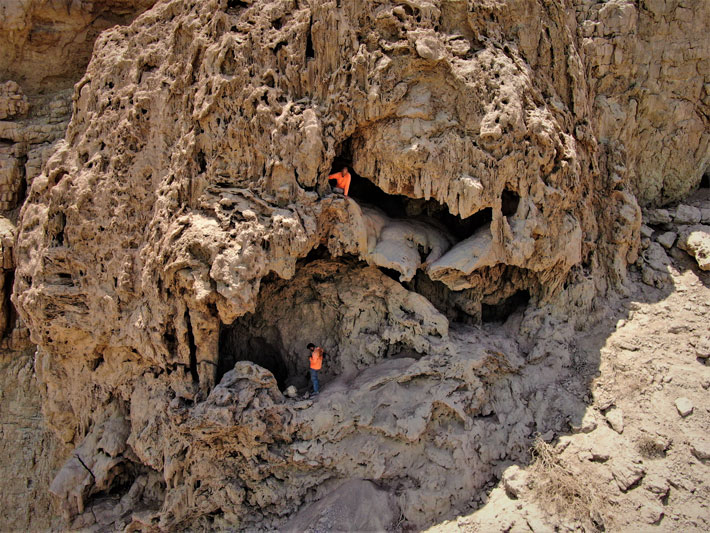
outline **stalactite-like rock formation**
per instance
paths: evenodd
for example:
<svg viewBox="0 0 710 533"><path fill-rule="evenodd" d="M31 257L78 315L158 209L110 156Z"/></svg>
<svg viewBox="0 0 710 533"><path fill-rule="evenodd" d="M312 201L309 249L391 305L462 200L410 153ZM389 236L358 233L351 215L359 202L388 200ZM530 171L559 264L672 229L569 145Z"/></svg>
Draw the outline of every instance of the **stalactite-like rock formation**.
<svg viewBox="0 0 710 533"><path fill-rule="evenodd" d="M111 28L98 36L89 66L73 92L73 114L65 135L37 177L24 170L33 156L19 140L0 145L0 178L10 203L26 193L15 251L14 302L37 347L36 364L47 421L74 451L50 487L74 526L87 525L86 502L113 494L124 496L108 518L135 527L282 526L290 513L353 480L371 480L391 495L405 522L416 528L466 506L503 461L523 461L533 433L564 430L579 412L587 381L561 387L577 373L566 345L593 306L594 298L622 285L628 263L635 262L642 216L637 203L661 203L690 191L708 167L706 44L698 44L696 69L685 86L675 78L681 56L668 54L660 74L649 67L661 51L643 47L651 29L663 25L680 48L683 32L700 35L708 14L698 2L675 26L655 3L640 10L632 2L430 1L165 0L128 25ZM282 395L288 384L305 391L308 341L327 349L323 394L313 402ZM19 68L14 77L25 82L0 85L0 114L15 118L32 111L25 94L46 82ZM685 142L685 152L660 153L660 164L642 158L646 146L665 143L672 130ZM349 197L331 194L326 177L346 165L354 175ZM681 106L689 117L676 127L645 128L667 107ZM699 93L690 103L673 99L680 86ZM526 402L541 390L551 401L536 409ZM376 490L363 481L357 494L376 499Z"/></svg>

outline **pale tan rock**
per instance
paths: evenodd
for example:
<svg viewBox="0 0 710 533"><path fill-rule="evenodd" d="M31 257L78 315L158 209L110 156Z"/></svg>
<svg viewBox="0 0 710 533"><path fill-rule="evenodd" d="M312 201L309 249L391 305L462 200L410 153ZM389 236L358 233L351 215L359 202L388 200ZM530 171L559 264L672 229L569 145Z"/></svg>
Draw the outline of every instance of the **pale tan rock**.
<svg viewBox="0 0 710 533"><path fill-rule="evenodd" d="M684 204L681 204L676 207L673 218L675 223L679 225L690 225L699 224L702 218L700 209L696 208L696 207Z"/></svg>
<svg viewBox="0 0 710 533"><path fill-rule="evenodd" d="M527 487L527 474L523 471L516 464L507 468L503 473L502 482L507 494L512 498L516 499L521 497L521 496Z"/></svg>
<svg viewBox="0 0 710 533"><path fill-rule="evenodd" d="M628 2L562 4L531 2L440 2L319 4L255 1L161 2L128 27L113 27L99 37L87 72L82 73L97 31L147 9L153 2L27 2L0 7L8 34L0 65L32 100L28 120L0 122L7 182L3 208L17 208L23 170L30 194L19 223L15 302L38 347L36 362L47 421L97 469L95 480L70 459L52 487L71 516L133 465L165 481L164 491L135 480L126 509L151 508L132 517L135 528L277 528L330 479L371 479L396 492L408 527L417 528L468 504L493 476L494 465L510 456L519 461L529 446L531 428L560 431L575 402L557 391L570 375L572 324L625 278L627 264L635 262L642 220L634 189L644 204L669 202L693 187L707 152L707 131L692 101L675 98L698 90L704 43L691 50L684 41L706 32L703 7L693 4L687 17L654 4L643 10ZM279 356L289 378L303 384L309 340L327 348L322 394L306 402L284 401L270 357ZM355 176L401 206L385 216L364 216L355 182L350 199L329 195L326 179L338 157L347 161ZM73 94L74 114L63 141L70 94L38 98L48 79L67 89L82 75ZM469 327L498 305L510 319L499 331ZM73 524L83 528L125 514L102 505L96 518L89 508ZM545 408L527 408L524 391L547 390ZM515 294L527 294L531 304L513 313L505 308ZM655 38L660 25L689 58ZM53 21L47 39L35 39L41 20ZM521 524L549 527L532 510ZM381 273L375 266L394 269L407 288ZM546 304L567 322L548 322ZM41 63L25 62L49 44ZM120 406L114 425L107 406ZM236 359L247 353L262 364Z"/></svg>
<svg viewBox="0 0 710 533"><path fill-rule="evenodd" d="M597 420L597 414L592 410L590 409L585 412L583 418L578 422L573 422L571 425L573 431L577 433L590 433L596 429L598 425Z"/></svg>
<svg viewBox="0 0 710 533"><path fill-rule="evenodd" d="M605 417L610 426L618 433L623 433L624 428L623 413L621 409L617 408L613 408L605 413Z"/></svg>
<svg viewBox="0 0 710 533"><path fill-rule="evenodd" d="M671 223L673 219L667 209L662 209L648 209L644 211L645 219L650 224L656 225L657 224L666 224Z"/></svg>
<svg viewBox="0 0 710 533"><path fill-rule="evenodd" d="M686 251L695 258L701 270L710 270L710 226L699 225L689 226L681 227L678 243L679 248Z"/></svg>
<svg viewBox="0 0 710 533"><path fill-rule="evenodd" d="M691 451L693 455L697 458L701 460L710 460L710 444L707 440L703 439L698 439L691 442Z"/></svg>
<svg viewBox="0 0 710 533"><path fill-rule="evenodd" d="M682 417L686 417L692 413L694 409L692 402L688 398L684 397L680 397L675 400L675 405L679 415Z"/></svg>
<svg viewBox="0 0 710 533"><path fill-rule="evenodd" d="M643 465L637 463L627 459L626 457L621 459L612 461L611 470L614 478L620 490L626 492L632 489L644 477L646 470Z"/></svg>
<svg viewBox="0 0 710 533"><path fill-rule="evenodd" d="M678 236L676 232L670 231L662 234L658 236L657 240L662 246L668 250L674 245Z"/></svg>

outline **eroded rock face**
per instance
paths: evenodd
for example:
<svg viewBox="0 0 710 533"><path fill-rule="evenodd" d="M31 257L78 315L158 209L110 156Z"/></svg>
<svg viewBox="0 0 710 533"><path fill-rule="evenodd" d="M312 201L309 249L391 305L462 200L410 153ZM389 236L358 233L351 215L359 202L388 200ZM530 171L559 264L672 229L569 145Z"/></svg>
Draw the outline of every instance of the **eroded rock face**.
<svg viewBox="0 0 710 533"><path fill-rule="evenodd" d="M51 487L76 527L86 526L85 503L112 489L129 491L111 520L139 527L282 526L286 516L349 479L369 479L393 494L405 520L415 528L467 504L504 460L522 459L533 432L562 431L585 391L556 390L574 371L566 343L574 336L575 317L590 309L593 295L622 280L628 263L635 261L642 216L629 185L639 183L628 169L630 148L603 139L598 87L589 87L577 23L564 6L531 0L499 2L326 2L309 6L292 0L160 2L129 26L112 28L98 37L90 65L74 91L74 113L65 138L31 185L20 221L14 301L38 348L36 363L47 420L83 460L69 459ZM308 341L322 344L330 356L322 373L325 389L316 402L286 399L279 390L289 383L304 391ZM350 198L330 194L326 176L346 163L354 172ZM504 328L475 328L469 324L510 317ZM537 391L544 391L550 402L527 407ZM584 2L579 16L603 15ZM701 164L705 137L699 136L697 153ZM21 103L0 108L21 115ZM515 312L514 306L529 299L531 307ZM126 519L131 504L143 510Z"/></svg>
<svg viewBox="0 0 710 533"><path fill-rule="evenodd" d="M710 112L710 41L699 36L710 23L710 12L705 1L648 1L641 5L630 0L615 0L610 2L578 1L576 9L582 48L586 61L589 83L594 94L593 122L597 139L619 155L611 169L609 179L618 180L628 173L639 203L657 205L680 200L697 187L710 165L710 134L707 123Z"/></svg>

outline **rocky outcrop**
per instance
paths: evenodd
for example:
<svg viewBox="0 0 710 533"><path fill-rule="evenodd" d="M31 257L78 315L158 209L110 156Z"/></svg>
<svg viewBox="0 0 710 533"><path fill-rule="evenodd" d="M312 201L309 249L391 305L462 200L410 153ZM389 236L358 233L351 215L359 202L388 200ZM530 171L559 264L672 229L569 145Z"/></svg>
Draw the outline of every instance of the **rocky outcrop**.
<svg viewBox="0 0 710 533"><path fill-rule="evenodd" d="M524 2L324 2L211 0L203 2L161 1L128 26L116 26L98 36L89 66L73 90L73 115L63 140L69 90L41 96L40 87L55 75L59 92L83 67L36 73L19 63L0 95L0 111L15 121L0 123L0 177L7 209L14 209L27 191L15 247L14 304L38 347L35 362L46 419L72 452L50 487L73 527L106 526L140 528L294 527L330 519L318 504L288 526L287 516L329 494L341 506L340 489L356 482L366 503L382 490L393 496L405 525L415 528L467 507L505 461L523 461L534 433L562 432L582 422L586 378L569 347L598 296L622 285L628 264L636 262L642 226L635 193L646 203L662 203L695 186L708 160L703 103L677 104L688 113L681 133L692 153L684 181L667 171L645 174L633 125L653 144L669 136L665 126L646 134L645 117L663 106L649 96L637 125L628 119L633 100L620 87L635 76L644 81L638 91L671 78L668 72L643 77L622 61L638 24L646 36L660 7L638 9L632 2L576 2L576 21L565 5L531 0ZM124 22L153 2L82 3L90 37L108 20ZM325 347L324 392L315 400L305 399L308 341ZM330 193L326 176L346 164L353 171L349 198ZM14 57L35 54L35 41L18 29L13 34ZM9 21L29 20L53 6L30 2ZM621 50L611 84L606 56L610 41ZM81 63L74 40L56 48ZM676 151L652 169L676 167ZM281 395L287 384L296 388L296 400ZM704 30L690 24L670 33ZM614 128L610 115L629 127Z"/></svg>
<svg viewBox="0 0 710 533"><path fill-rule="evenodd" d="M610 173L610 180L621 180L627 173L639 203L659 205L681 200L698 185L710 167L710 131L707 126L710 115L710 43L701 35L710 22L710 13L704 0L680 1L649 1L640 3L629 0L596 1L592 0L575 0L579 34L589 85L594 94L592 120L598 140L619 156L617 168Z"/></svg>
<svg viewBox="0 0 710 533"><path fill-rule="evenodd" d="M73 85L85 72L96 36L107 27L126 23L152 5L154 1L121 1L95 2L19 0L0 4L0 196L0 239L2 263L0 273L0 345L1 387L0 418L3 447L0 468L5 484L1 503L5 528L15 530L44 530L59 526L60 515L52 507L48 491L49 483L69 451L48 430L41 414L40 389L46 386L37 382L34 366L34 347L29 342L29 331L15 311L10 301L15 272L14 248L18 215L29 186L65 134L72 110Z"/></svg>

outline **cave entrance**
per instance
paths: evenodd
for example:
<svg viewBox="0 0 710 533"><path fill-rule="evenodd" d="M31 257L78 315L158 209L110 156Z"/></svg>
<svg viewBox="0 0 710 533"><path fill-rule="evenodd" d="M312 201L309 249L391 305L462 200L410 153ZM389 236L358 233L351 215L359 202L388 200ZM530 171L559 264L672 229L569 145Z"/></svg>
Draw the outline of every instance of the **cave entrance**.
<svg viewBox="0 0 710 533"><path fill-rule="evenodd" d="M482 322L493 322L502 323L517 310L527 305L530 299L530 294L528 290L521 290L495 304L482 304L481 313L481 318Z"/></svg>
<svg viewBox="0 0 710 533"><path fill-rule="evenodd" d="M520 196L515 192L507 188L505 188L502 194L501 201L501 209L503 216L510 217L514 215L517 211L520 200Z"/></svg>
<svg viewBox="0 0 710 533"><path fill-rule="evenodd" d="M701 179L699 187L702 188L710 188L710 169L703 174L703 175Z"/></svg>
<svg viewBox="0 0 710 533"><path fill-rule="evenodd" d="M288 367L281 351L263 337L251 335L237 320L234 324L228 326L223 324L220 331L216 382L219 383L225 373L234 368L235 364L240 361L249 361L266 369L273 374L281 391L285 390L289 374Z"/></svg>
<svg viewBox="0 0 710 533"><path fill-rule="evenodd" d="M492 221L492 208L485 208L466 218L451 214L446 206L432 199L411 198L404 195L388 194L367 178L361 176L352 168L352 160L348 157L349 152L345 151L334 159L330 174L336 173L347 167L351 175L351 182L348 196L355 199L359 204L379 208L389 217L395 219L417 219L445 230L459 242L473 235L476 230ZM516 210L518 197L513 193L506 199L510 209Z"/></svg>
<svg viewBox="0 0 710 533"><path fill-rule="evenodd" d="M352 179L350 190L350 196L362 204L375 206L385 212L390 218L408 219L415 218L444 229L458 241L463 240L473 235L477 229L492 221L492 208L485 208L466 218L451 214L446 206L432 199L427 200L398 195L388 194L368 179L362 177L351 171Z"/></svg>

